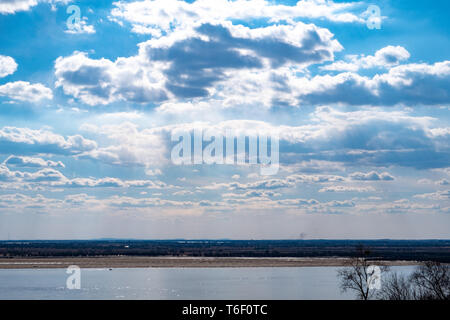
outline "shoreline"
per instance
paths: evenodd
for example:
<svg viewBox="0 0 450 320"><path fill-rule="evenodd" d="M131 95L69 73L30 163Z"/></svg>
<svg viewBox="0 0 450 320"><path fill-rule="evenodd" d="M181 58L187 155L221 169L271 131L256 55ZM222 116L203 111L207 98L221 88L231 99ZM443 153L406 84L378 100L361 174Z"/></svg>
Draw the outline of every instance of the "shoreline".
<svg viewBox="0 0 450 320"><path fill-rule="evenodd" d="M157 257L135 256L100 256L96 257L59 257L13 258L0 258L0 269L39 269L66 268L72 265L76 265L82 268L231 268L264 267L340 267L345 266L349 259L345 258L332 257L320 258L315 257L311 258L305 257L300 258L296 257L205 257L177 257L163 256ZM373 265L402 266L417 265L421 262L415 261L405 261L401 260L387 261L378 260L380 261L373 261Z"/></svg>

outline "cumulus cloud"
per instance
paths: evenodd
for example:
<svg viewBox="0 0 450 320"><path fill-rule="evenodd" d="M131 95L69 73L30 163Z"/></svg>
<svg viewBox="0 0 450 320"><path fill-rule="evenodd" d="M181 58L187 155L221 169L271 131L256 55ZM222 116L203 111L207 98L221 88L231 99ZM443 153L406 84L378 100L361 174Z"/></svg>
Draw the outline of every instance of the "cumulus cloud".
<svg viewBox="0 0 450 320"><path fill-rule="evenodd" d="M267 190L285 188L294 187L295 185L295 181L287 179L267 179L269 180L265 180L249 183L243 184L235 182L229 183L228 186L231 190L237 190L258 189L265 189Z"/></svg>
<svg viewBox="0 0 450 320"><path fill-rule="evenodd" d="M227 195L223 201L214 203L215 207L231 207L235 210L260 210L269 208L278 212L281 210L294 213L306 214L317 213L328 214L333 213L331 214L341 213L347 209L356 207L356 203L351 200L344 200L340 201L336 200L325 202L321 202L315 199L293 198L288 198L275 200L271 199L265 194L257 194L253 191L246 194L253 193L255 195L247 196L241 196L233 194Z"/></svg>
<svg viewBox="0 0 450 320"><path fill-rule="evenodd" d="M107 177L105 178L101 178L97 179L91 178L81 178L67 179L63 180L60 184L57 184L57 186L61 186L73 188L89 188L104 187L111 188L120 187L124 187L127 185L120 179Z"/></svg>
<svg viewBox="0 0 450 320"><path fill-rule="evenodd" d="M359 106L385 106L406 105L410 106L431 105L440 105L449 103L450 99L448 92L450 77L450 61L445 61L432 64L407 64L393 67L387 72L371 76L364 76L351 72L347 72L330 75L303 76L299 69L289 67L281 67L277 69L270 69L236 70L232 72L225 72L226 78L216 83L210 96L200 99L178 102L169 101L160 105L157 110L160 114L191 116L196 119L203 117L207 111L229 111L254 113L263 108L267 110L276 107L297 107L301 105L311 105L318 106L336 104ZM448 135L448 128L434 128L433 135Z"/></svg>
<svg viewBox="0 0 450 320"><path fill-rule="evenodd" d="M445 186L450 185L450 182L446 179L442 179L438 181L437 180L436 184L439 185Z"/></svg>
<svg viewBox="0 0 450 320"><path fill-rule="evenodd" d="M30 154L51 154L70 155L82 153L97 148L97 142L85 138L80 135L69 136L65 138L46 129L35 130L27 128L7 127L0 128L0 153L11 153L23 155Z"/></svg>
<svg viewBox="0 0 450 320"><path fill-rule="evenodd" d="M30 9L32 7L37 5L38 1L39 0L5 0L7 1L2 1L0 4L0 13L3 14L10 14L14 13L18 11L26 11Z"/></svg>
<svg viewBox="0 0 450 320"><path fill-rule="evenodd" d="M184 1L170 0L146 0L130 2L119 1L114 3L115 7L111 12L111 20L122 24L126 22L131 23L135 32L141 31L145 28L150 28L159 32L151 31L152 35L157 36L163 32L168 33L172 31L186 28L199 21L222 21L234 19L239 20L266 19L273 23L285 21L293 24L296 18L324 19L336 22L355 23L361 23L365 21L352 11L361 7L361 4L348 2L336 3L332 1L312 0L302 0L293 5L285 5L272 3L268 1L254 0L241 0L237 1L223 0L212 1L204 0L199 0L189 3Z"/></svg>
<svg viewBox="0 0 450 320"><path fill-rule="evenodd" d="M435 204L423 203L412 201L408 199L400 199L389 202L365 205L362 205L361 208L365 212L371 211L371 212L395 214L400 213L405 213L414 212L418 213L420 212L429 214L431 210L436 211L441 209L439 204Z"/></svg>
<svg viewBox="0 0 450 320"><path fill-rule="evenodd" d="M12 173L7 166L3 164L0 164L0 181L13 181L16 177L16 176L13 171Z"/></svg>
<svg viewBox="0 0 450 320"><path fill-rule="evenodd" d="M17 12L23 11L27 11L38 4L39 2L44 3L48 3L52 5L53 6L60 3L65 4L69 3L72 0L2 0L0 3L0 14L13 14Z"/></svg>
<svg viewBox="0 0 450 320"><path fill-rule="evenodd" d="M66 180L66 178L60 171L50 168L46 168L40 170L36 172L31 173L25 172L21 173L23 181L32 182L55 182L62 181Z"/></svg>
<svg viewBox="0 0 450 320"><path fill-rule="evenodd" d="M52 168L45 168L35 172L19 171L12 171L4 164L0 164L0 180L4 181L15 182L49 182L62 181L66 179L64 175L60 172Z"/></svg>
<svg viewBox="0 0 450 320"><path fill-rule="evenodd" d="M234 81L233 71L265 70L268 74L273 70L289 65L299 68L315 63L333 60L334 52L341 50L341 46L328 30L299 22L294 25L277 25L252 29L241 25L236 26L228 22L214 24L208 23L198 23L180 34L176 33L157 39L152 39L140 44L139 55L126 58L119 58L114 62L107 59L90 59L86 53L76 52L68 57L59 57L55 63L56 87L61 87L66 94L71 95L90 105L107 104L118 101L125 101L143 103L158 103L170 99L204 97L214 94L214 86L223 82Z"/></svg>
<svg viewBox="0 0 450 320"><path fill-rule="evenodd" d="M167 98L166 94L163 88L163 75L157 70L152 70L150 64L138 56L130 58L119 58L114 62L104 58L96 60L88 58L87 54L82 52L76 52L68 57L59 57L55 63L55 75L57 79L55 86L62 87L64 93L74 96L89 105L106 104L123 100L134 102L158 102Z"/></svg>
<svg viewBox="0 0 450 320"><path fill-rule="evenodd" d="M301 91L299 98L304 103L317 105L324 104L339 103L353 105L394 105L398 104L421 105L433 105L450 103L450 96L448 90L450 83L450 61L445 61L432 64L407 64L391 68L388 73L378 74L371 78L348 72L335 75L316 76L310 79L299 81L305 85Z"/></svg>
<svg viewBox="0 0 450 320"><path fill-rule="evenodd" d="M32 102L37 102L44 99L48 99L49 100L53 98L52 90L39 83L34 84L24 81L17 81L15 82L10 82L0 86L0 96L5 96L13 100L25 101Z"/></svg>
<svg viewBox="0 0 450 320"><path fill-rule="evenodd" d="M82 126L102 137L106 137L110 144L83 152L79 157L97 160L110 164L126 166L142 166L146 168L146 172L150 175L161 174L159 167L167 164L168 142L168 128L160 127L149 129L144 129L140 130L138 126L130 122L126 122L119 125L107 125L100 127L91 125Z"/></svg>
<svg viewBox="0 0 450 320"><path fill-rule="evenodd" d="M351 200L346 200L340 201L335 200L328 202L328 204L331 207L346 208L350 208L355 207L355 202Z"/></svg>
<svg viewBox="0 0 450 320"><path fill-rule="evenodd" d="M170 37L154 40L150 40L140 46L144 50L150 61L158 61L170 63L170 67L163 72L167 78L166 88L177 97L185 98L200 97L210 95L209 89L215 84L228 78L225 71L229 70L252 69L261 69L265 68L276 69L288 63L307 66L311 64L333 59L333 52L341 49L341 47L328 30L319 28L313 25L307 25L299 22L294 25L281 25L250 29L243 26L235 26L230 23L216 24L206 23L196 26L193 30L193 34L186 33L186 38Z"/></svg>
<svg viewBox="0 0 450 320"><path fill-rule="evenodd" d="M22 213L24 209L29 209L35 211L41 209L56 209L61 202L62 201L57 199L47 198L40 194L36 194L32 196L26 195L19 193L12 194L8 194L0 195L0 208L19 209Z"/></svg>
<svg viewBox="0 0 450 320"><path fill-rule="evenodd" d="M242 193L226 193L222 194L222 198L251 198L258 197L256 198L262 197L266 198L271 197L277 197L282 195L280 193L267 190L252 190Z"/></svg>
<svg viewBox="0 0 450 320"><path fill-rule="evenodd" d="M404 48L400 46L387 46L377 51L374 56L354 55L346 55L347 61L337 61L329 65L324 66L319 69L333 71L350 71L355 72L361 69L368 69L378 67L385 68L389 68L395 66L408 59L409 59L410 55L408 51Z"/></svg>
<svg viewBox="0 0 450 320"><path fill-rule="evenodd" d="M447 202L450 198L450 190L447 190L443 191L438 191L430 193L418 194L414 195L414 198L418 198L432 200L447 200Z"/></svg>
<svg viewBox="0 0 450 320"><path fill-rule="evenodd" d="M342 49L328 30L298 23L294 26L272 26L254 29L228 24L201 24L189 32L150 40L141 44L139 55L127 58L119 58L114 62L107 59L89 59L86 53L75 52L72 56L58 58L55 63L56 87L61 87L66 94L73 96L90 105L107 104L119 101L160 104L159 112L170 113L200 112L214 108L223 109L231 107L248 108L261 105L269 108L275 105L320 105L336 103L348 105L436 105L449 103L450 60L431 64L409 64L394 66L403 58L388 51L393 47L384 48L375 55L361 60L357 68L381 65L393 67L387 72L370 77L348 72L331 75L301 76L302 67L334 59L334 52Z"/></svg>
<svg viewBox="0 0 450 320"><path fill-rule="evenodd" d="M344 181L344 177L332 175L318 175L295 174L280 178L263 179L254 182L242 183L237 182L223 183L214 183L210 185L203 186L196 188L199 190L214 190L223 189L243 191L250 190L258 190L254 193L244 193L247 195L251 195L255 196L259 194L269 195L273 196L276 193L267 193L259 190L272 190L288 188L294 188L297 184L302 183L313 184L317 183L319 184L324 183Z"/></svg>
<svg viewBox="0 0 450 320"><path fill-rule="evenodd" d="M181 201L169 200L158 198L139 198L119 196L114 196L106 199L106 204L111 207L120 208L140 208L163 207L188 207L199 206L203 203L208 203L208 201L201 201L197 203L190 201Z"/></svg>
<svg viewBox="0 0 450 320"><path fill-rule="evenodd" d="M376 171L372 171L367 173L357 172L353 173L350 175L351 179L355 180L364 181L390 181L395 180L393 176L386 172L380 173L374 172Z"/></svg>
<svg viewBox="0 0 450 320"><path fill-rule="evenodd" d="M309 115L308 124L295 126L275 125L268 122L252 120L229 120L216 123L206 122L195 122L140 129L138 125L128 122L117 125L107 125L98 127L92 124L86 124L81 127L102 139L102 145L77 155L111 164L127 166L144 166L151 176L163 166L170 165L169 152L171 143L169 138L172 132L191 132L195 129L225 135L225 131L237 137L243 136L252 137L276 134L280 140L280 164L289 172L322 173L328 170L343 171L347 165L365 167L369 166L384 167L391 165L421 168L439 168L448 166L448 147L450 140L435 135L433 129L439 123L437 118L413 115L406 111L388 111L375 108L353 111L342 111L338 108L320 107ZM367 172L354 172L348 179L363 181L387 181L395 179L390 173L371 170ZM300 181L306 183L343 181L348 178L336 176L291 174L291 181ZM304 168L305 164L314 168ZM281 183L289 184L288 180Z"/></svg>
<svg viewBox="0 0 450 320"><path fill-rule="evenodd" d="M255 28L251 28L226 20L240 15L233 11L238 2L222 1L222 7L234 13L213 18L215 12L224 12L219 10L211 10L211 2L197 1L190 4L183 1L172 1L170 6L158 0L128 3L117 2L111 16L133 22L136 28L150 28L151 34L160 29L160 37L156 36L140 45L139 55L113 61L106 59L89 59L86 53L76 52L68 57L59 57L55 64L56 86L61 87L66 94L71 95L90 105L105 104L121 101L144 103L158 103L180 99L205 98L215 98L221 100L223 105L262 104L269 107L275 104L295 105L340 103L354 105L393 105L401 103L422 104L434 104L449 103L447 91L450 69L448 60L433 65L421 64L397 65L410 57L409 52L403 47L390 45L379 50L372 56L348 56L348 62L340 61L321 68L325 70L352 71L331 76L299 77L299 70L311 64L334 60L334 53L343 49L327 29L296 21L285 24L272 24ZM270 16L274 8L281 9L280 13L295 8L310 8L301 12L326 12L325 8L342 6L341 9L353 5L319 1L301 1L295 6L272 5L262 1L238 1L240 5L260 8L251 12L257 16ZM355 71L374 67L391 68L388 73L368 77L357 75ZM170 103L161 106L160 111L172 112L177 108L192 108L191 101L175 105Z"/></svg>
<svg viewBox="0 0 450 320"><path fill-rule="evenodd" d="M274 125L268 122L252 120L228 120L215 123L207 122L194 122L156 128L147 131L156 134L178 130L190 132L196 129L205 131L209 130L224 135L226 131L235 136L252 136L277 134L280 140L280 164L287 166L294 166L300 163L320 161L324 163L336 162L346 166L378 166L397 165L420 168L439 168L448 166L449 149L450 139L435 134L435 129L439 124L439 119L431 117L414 115L406 110L389 110L374 108L352 111L343 111L339 108L318 107L307 117L308 124L295 126L281 125ZM389 179L387 175L381 174L380 179Z"/></svg>
<svg viewBox="0 0 450 320"><path fill-rule="evenodd" d="M153 189L172 188L172 186L157 180L124 180L117 178L110 177L98 178L88 177L90 178L77 178L69 179L61 172L53 168L44 168L34 172L23 171L15 170L17 171L10 170L5 163L0 164L0 181L22 183L44 183L45 186L51 187L82 188L142 188Z"/></svg>
<svg viewBox="0 0 450 320"><path fill-rule="evenodd" d="M305 206L316 205L320 203L320 202L314 199L283 199L281 200L277 200L277 203L283 205L290 206L294 206L296 207L301 206Z"/></svg>
<svg viewBox="0 0 450 320"><path fill-rule="evenodd" d="M340 186L331 186L325 187L320 189L319 192L366 192L373 192L376 190L372 187L367 187L347 186L342 186L338 185Z"/></svg>
<svg viewBox="0 0 450 320"><path fill-rule="evenodd" d="M0 78L5 77L9 75L14 73L17 69L17 64L13 58L8 56L0 55Z"/></svg>
<svg viewBox="0 0 450 320"><path fill-rule="evenodd" d="M86 19L88 18L84 17L76 24L74 24L74 27L70 29L65 30L66 33L71 34L92 34L96 32L96 31L93 25L91 25L87 24Z"/></svg>
<svg viewBox="0 0 450 320"><path fill-rule="evenodd" d="M61 161L57 161L45 160L41 158L30 157L20 156L16 156L12 155L7 158L4 162L5 165L19 167L27 167L34 168L45 167L49 167L64 168L65 166Z"/></svg>
<svg viewBox="0 0 450 320"><path fill-rule="evenodd" d="M68 195L63 199L47 198L39 194L31 197L16 193L17 194L0 195L0 208L20 208L24 209L51 208L53 209L58 208L62 209L66 212L72 209L82 207L89 211L93 208L98 208L103 210L106 208L121 210L131 208L145 212L150 212L144 209L158 208L161 209L168 208L172 209L177 208L183 208L183 210L177 211L167 211L173 214L179 214L183 215L190 214L200 214L208 210L226 210L230 208L248 210L254 210L270 208L275 208L279 210L293 209L297 212L302 213L341 213L332 208L350 208L356 205L350 201L342 201L320 202L314 199L286 199L275 201L264 198L234 199L226 199L222 201L198 200L189 201L169 200L155 197L149 198L142 198L127 196L114 196L102 199L86 194L74 194ZM195 211L185 210L189 208L195 209Z"/></svg>
<svg viewBox="0 0 450 320"><path fill-rule="evenodd" d="M171 187L160 181L142 180L122 180L117 178L109 177L103 178L87 178L61 179L60 183L51 184L56 187L81 188L138 188L157 189L161 189L167 187Z"/></svg>

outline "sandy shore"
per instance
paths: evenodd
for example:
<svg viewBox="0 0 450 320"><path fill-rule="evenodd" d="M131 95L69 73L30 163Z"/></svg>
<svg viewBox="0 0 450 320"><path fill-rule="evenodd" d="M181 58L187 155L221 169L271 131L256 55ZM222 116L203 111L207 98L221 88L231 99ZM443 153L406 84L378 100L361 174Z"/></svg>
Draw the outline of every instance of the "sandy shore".
<svg viewBox="0 0 450 320"><path fill-rule="evenodd" d="M348 260L344 258L242 258L206 257L151 257L129 256L108 256L104 257L64 257L60 258L56 257L40 258L0 258L0 269L50 268L66 268L71 265L76 265L82 268L176 268L203 267L227 267L231 268L238 267L300 267L323 266L344 266ZM418 262L410 261L380 261L373 264L392 265L416 265Z"/></svg>

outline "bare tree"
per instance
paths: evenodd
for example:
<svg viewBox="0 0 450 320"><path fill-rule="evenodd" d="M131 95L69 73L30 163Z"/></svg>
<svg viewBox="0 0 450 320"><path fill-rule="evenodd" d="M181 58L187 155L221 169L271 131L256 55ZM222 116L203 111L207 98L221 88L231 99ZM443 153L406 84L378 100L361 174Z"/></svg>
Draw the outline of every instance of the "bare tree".
<svg viewBox="0 0 450 320"><path fill-rule="evenodd" d="M340 279L340 285L341 291L345 292L350 290L355 292L358 299L365 300L372 299L375 295L375 290L371 289L371 283L374 279L374 270L368 267L373 264L366 258L370 252L362 247L358 247L358 256L349 261L347 266L338 270L338 276ZM380 266L381 270L387 271L387 267Z"/></svg>
<svg viewBox="0 0 450 320"><path fill-rule="evenodd" d="M450 300L450 266L441 264L437 262L426 262L422 265L417 267L416 269L409 277L395 273L389 275L384 277L381 290L377 294L377 298L385 300Z"/></svg>
<svg viewBox="0 0 450 320"><path fill-rule="evenodd" d="M382 287L376 296L378 299L385 300L415 300L417 295L416 296L415 290L411 282L409 277L403 275L399 275L395 272L387 276L383 277Z"/></svg>
<svg viewBox="0 0 450 320"><path fill-rule="evenodd" d="M418 267L416 271L411 276L411 280L412 284L415 288L415 293L416 299L425 300L450 300L450 266L441 264L437 262L426 262L426 263Z"/></svg>

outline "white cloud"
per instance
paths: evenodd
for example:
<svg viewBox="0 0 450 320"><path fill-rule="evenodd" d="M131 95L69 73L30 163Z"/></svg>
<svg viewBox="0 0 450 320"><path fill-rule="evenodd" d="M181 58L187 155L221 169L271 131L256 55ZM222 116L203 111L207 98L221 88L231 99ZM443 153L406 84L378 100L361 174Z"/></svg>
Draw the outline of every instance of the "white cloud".
<svg viewBox="0 0 450 320"><path fill-rule="evenodd" d="M439 185L445 186L450 185L450 182L446 179L442 179L438 181L437 180L436 184Z"/></svg>
<svg viewBox="0 0 450 320"><path fill-rule="evenodd" d="M32 196L25 195L20 193L16 193L14 194L8 194L0 195L0 207L8 208L13 209L19 209L22 213L24 209L30 209L36 212L36 210L43 209L48 210L57 208L61 201L56 199L47 198L40 194L36 194Z"/></svg>
<svg viewBox="0 0 450 320"><path fill-rule="evenodd" d="M140 129L138 125L128 122L117 125L109 125L98 127L92 124L86 124L82 127L93 134L109 138L103 141L103 145L83 154L82 156L118 165L135 165L144 166L150 170L169 164L170 133L179 131L190 132L195 129L213 132L224 135L226 131L235 136L252 136L276 134L282 142L280 151L282 168L287 167L286 171L291 173L296 172L322 173L326 171L343 171L345 166L392 164L411 166L441 167L447 154L445 141L432 134L432 129L439 123L437 118L413 115L406 110L400 111L396 110L388 111L378 108L370 108L354 111L342 111L338 108L319 107L307 117L308 124L295 126L275 125L268 122L252 120L233 120L214 122L198 122L184 123ZM351 178L362 180L380 180L387 181L394 178L390 173L371 171L367 173L355 172ZM422 161L425 154L427 158L434 153L433 160ZM185 122L192 120L184 117ZM397 132L403 132L400 137ZM298 174L297 179L302 178Z"/></svg>
<svg viewBox="0 0 450 320"><path fill-rule="evenodd" d="M46 99L51 100L53 97L52 90L39 83L33 84L23 81L17 81L15 82L10 82L0 86L0 96L5 96L11 99L15 100L33 102L37 102L41 100Z"/></svg>
<svg viewBox="0 0 450 320"><path fill-rule="evenodd" d="M145 172L147 174L145 175L151 176L162 175L162 171L159 169L151 169L147 168Z"/></svg>
<svg viewBox="0 0 450 320"><path fill-rule="evenodd" d="M126 122L119 125L106 125L101 127L97 127L92 125L84 125L83 127L89 127L90 130L101 136L107 137L110 145L100 147L81 154L80 157L95 159L111 164L128 166L133 165L144 166L149 175L161 174L159 167L167 163L166 155L167 153L167 142L164 137L164 133L167 132L165 128L157 128L140 130L137 125L129 122Z"/></svg>
<svg viewBox="0 0 450 320"><path fill-rule="evenodd" d="M80 178L68 179L64 177L59 183L53 183L52 186L57 187L84 188L138 188L157 189L161 189L167 187L171 187L160 181L142 180L123 180L116 178L111 177L99 178Z"/></svg>
<svg viewBox="0 0 450 320"><path fill-rule="evenodd" d="M0 14L13 14L20 11L27 11L38 4L40 2L44 3L48 3L52 5L52 7L59 3L66 4L72 1L73 0L2 0L0 3Z"/></svg>
<svg viewBox="0 0 450 320"><path fill-rule="evenodd" d="M9 75L14 73L17 69L17 65L18 66L14 59L12 57L0 55L0 78L5 77Z"/></svg>
<svg viewBox="0 0 450 320"><path fill-rule="evenodd" d="M27 154L61 154L65 155L76 154L97 148L97 145L95 141L89 140L79 135L69 136L66 138L58 134L56 134L46 129L35 130L27 128L9 127L4 127L0 129L0 153Z"/></svg>
<svg viewBox="0 0 450 320"><path fill-rule="evenodd" d="M398 104L421 105L432 105L450 103L450 96L447 89L450 78L450 60L431 64L407 64L393 67L387 73L377 74L371 78L348 72L332 76L328 75L292 80L299 93L300 101L307 104L319 105L337 103L353 105L394 105Z"/></svg>
<svg viewBox="0 0 450 320"><path fill-rule="evenodd" d="M21 167L51 167L64 168L65 166L61 161L57 161L45 160L41 158L30 157L20 156L16 156L12 155L7 158L3 163L10 166Z"/></svg>
<svg viewBox="0 0 450 320"><path fill-rule="evenodd" d="M139 34L147 34L158 38L162 36L162 34L161 30L156 28L148 27L141 25L134 25L132 29L132 32Z"/></svg>
<svg viewBox="0 0 450 320"><path fill-rule="evenodd" d="M347 61L337 61L329 65L324 66L319 68L323 70L334 71L350 71L355 72L361 69L368 69L378 67L385 68L389 68L397 65L401 62L409 59L410 55L408 51L404 48L400 46L387 46L377 51L374 56L354 55L347 55Z"/></svg>
<svg viewBox="0 0 450 320"><path fill-rule="evenodd" d="M339 171L345 171L344 163L336 161L314 160L309 160L307 161L300 161L296 163L284 165L280 166L280 170L285 171L291 173L295 172L314 173L334 172Z"/></svg>
<svg viewBox="0 0 450 320"><path fill-rule="evenodd" d="M418 194L414 195L414 198L428 199L431 200L450 200L450 190L447 190L443 191L438 191L430 193Z"/></svg>
<svg viewBox="0 0 450 320"><path fill-rule="evenodd" d="M163 87L164 76L156 69L152 69L147 61L144 60L139 56L128 58L119 58L114 62L104 58L97 60L88 58L87 54L82 52L76 52L68 57L59 57L55 62L55 75L57 79L55 86L63 88L64 92L77 98L89 105L106 104L123 100L135 102L157 102L167 98Z"/></svg>
<svg viewBox="0 0 450 320"><path fill-rule="evenodd" d="M226 99L225 104L234 104L243 97L247 99L245 103L255 103L269 105L274 95L280 95L280 84L273 80L273 71L283 69L295 73L309 65L332 60L336 51L341 51L342 47L329 30L300 22L290 25L276 25L252 29L227 22L213 24L197 22L191 29L167 35L141 43L138 55L113 61L106 59L91 59L84 52L76 52L67 57L59 57L55 63L56 87L62 87L63 91L89 105L106 104L121 101L144 103L158 103L169 101L165 108L170 111L170 103L184 98L209 97L217 95L217 99ZM216 86L224 87L220 92L216 91ZM267 92L262 100L261 92ZM188 101L184 107L190 107Z"/></svg>
<svg viewBox="0 0 450 320"><path fill-rule="evenodd" d="M60 172L52 168L45 168L35 172L30 173L30 172L15 171L11 171L6 165L2 164L0 166L0 179L4 181L17 182L50 182L61 181L66 180L65 176Z"/></svg>
<svg viewBox="0 0 450 320"><path fill-rule="evenodd" d="M124 180L117 178L110 177L98 178L77 178L69 179L64 174L57 170L52 168L44 168L34 172L22 171L12 171L4 163L0 165L0 181L20 183L35 183L50 187L83 188L139 188L156 189L171 188L173 187L162 182L157 180Z"/></svg>
<svg viewBox="0 0 450 320"><path fill-rule="evenodd" d="M308 65L334 60L334 52L342 50L342 47L329 30L300 22L293 25L276 25L251 29L241 25L232 25L229 21L215 24L197 24L190 30L179 33L174 33L159 39L152 39L140 45L140 54L152 61L169 64L164 71L166 89L177 98L186 98L213 97L227 105L245 104L266 105L272 100L274 95L280 95L284 89L284 84L279 82L281 78L277 73L289 72L293 75L303 71ZM184 107L190 107L187 102Z"/></svg>
<svg viewBox="0 0 450 320"><path fill-rule="evenodd" d="M254 182L242 183L237 182L221 183L214 183L209 185L197 187L198 190L217 190L221 189L234 190L272 190L290 188L294 188L297 184L302 183L313 184L317 183L322 184L320 183L338 182L346 180L344 177L331 175L316 175L294 174L285 177L266 179L259 180Z"/></svg>
<svg viewBox="0 0 450 320"><path fill-rule="evenodd" d="M222 194L222 198L253 198L258 197L256 198L262 197L264 198L277 197L282 195L279 193L267 190L251 190L243 193L224 193Z"/></svg>
<svg viewBox="0 0 450 320"><path fill-rule="evenodd" d="M0 164L0 181L13 181L16 177L16 175L12 172L9 169L6 165L2 164Z"/></svg>
<svg viewBox="0 0 450 320"><path fill-rule="evenodd" d="M120 23L127 22L133 24L133 31L138 32L146 28L158 29L161 31L170 33L174 28L178 31L189 27L198 21L209 22L236 19L242 20L261 19L265 18L274 23L282 21L293 23L296 18L326 19L330 21L352 23L363 23L363 19L350 11L360 7L361 3L336 3L332 1L314 0L307 0L299 1L294 5L287 5L275 4L262 0L240 0L236 1L222 0L211 1L207 0L198 0L191 3L174 0L144 0L146 1L125 2L121 1L114 3L115 7L111 12L111 19Z"/></svg>
<svg viewBox="0 0 450 320"><path fill-rule="evenodd" d="M194 192L187 190L180 190L182 191L177 191L171 194L177 196L183 196L196 194Z"/></svg>
<svg viewBox="0 0 450 320"><path fill-rule="evenodd" d="M26 11L30 9L32 7L37 5L38 1L39 0L8 0L4 1L0 1L0 13L3 14L10 14L14 13L18 11Z"/></svg>
<svg viewBox="0 0 450 320"><path fill-rule="evenodd" d="M346 186L328 186L330 187L325 187L319 190L319 192L373 192L376 190L372 187L366 187Z"/></svg>
<svg viewBox="0 0 450 320"><path fill-rule="evenodd" d="M40 170L36 172L30 173L26 172L20 173L22 174L22 178L24 181L33 182L57 182L66 180L66 177L59 171L55 169L50 168L46 168ZM20 171L16 171L16 173L18 172Z"/></svg>
<svg viewBox="0 0 450 320"><path fill-rule="evenodd" d="M372 171L367 173L357 172L353 173L349 176L354 180L365 181L390 181L395 180L393 176L386 172L380 173L374 172L376 171Z"/></svg>
<svg viewBox="0 0 450 320"><path fill-rule="evenodd" d="M66 33L73 34L92 34L96 32L96 31L93 25L88 25L86 21L86 17L84 17L76 24L74 24L73 28L72 28L65 30Z"/></svg>
<svg viewBox="0 0 450 320"><path fill-rule="evenodd" d="M206 115L217 114L221 112L232 112L242 115L253 114L268 110L274 106L288 106L297 107L301 105L324 105L335 104L371 106L386 106L402 104L413 105L440 105L450 102L450 96L447 89L450 76L450 60L433 64L409 64L393 67L388 72L375 75L371 77L348 72L331 75L302 76L300 69L289 66L269 69L235 70L225 72L225 78L210 88L206 97L181 102L169 101L162 104L156 109L161 115L180 116L183 120L187 116L193 119L207 119ZM448 128L434 128L433 135L448 135Z"/></svg>

